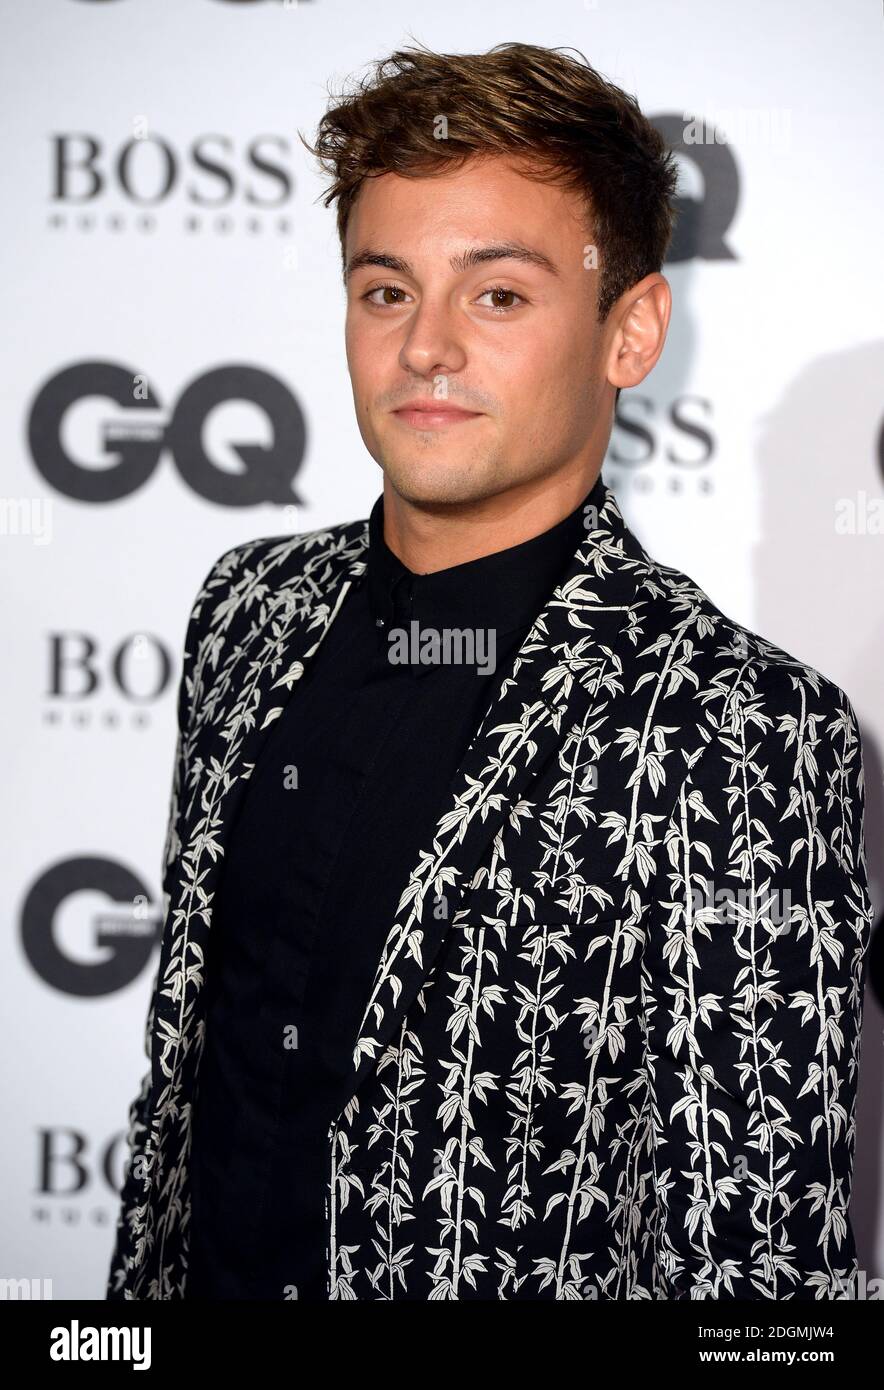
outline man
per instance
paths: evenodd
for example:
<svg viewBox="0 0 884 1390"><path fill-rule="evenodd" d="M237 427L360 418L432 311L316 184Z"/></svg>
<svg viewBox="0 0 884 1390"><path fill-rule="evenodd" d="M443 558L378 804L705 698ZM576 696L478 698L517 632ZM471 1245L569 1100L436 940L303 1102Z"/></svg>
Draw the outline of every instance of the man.
<svg viewBox="0 0 884 1390"><path fill-rule="evenodd" d="M363 1299L810 1299L838 1297L857 1268L849 1217L864 966L871 914L863 855L863 776L857 717L845 693L815 670L724 616L693 581L644 552L600 476L618 391L641 383L662 352L671 306L661 268L671 230L672 157L632 100L575 57L516 43L474 57L400 51L323 118L316 150L334 179L347 294L346 350L360 432L384 479L369 520L234 546L213 565L191 611L179 697L179 737L165 860L166 922L147 1038L152 1065L130 1114L131 1151L108 1293L113 1298Z"/></svg>

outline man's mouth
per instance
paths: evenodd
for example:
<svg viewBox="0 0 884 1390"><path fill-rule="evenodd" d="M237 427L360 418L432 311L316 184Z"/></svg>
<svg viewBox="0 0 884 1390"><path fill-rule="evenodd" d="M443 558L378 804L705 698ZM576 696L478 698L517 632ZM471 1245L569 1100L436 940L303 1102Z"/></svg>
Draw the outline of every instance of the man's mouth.
<svg viewBox="0 0 884 1390"><path fill-rule="evenodd" d="M435 429L449 427L482 417L481 413L464 410L455 406L439 402L415 402L396 409L392 413L395 418L409 427L421 429Z"/></svg>

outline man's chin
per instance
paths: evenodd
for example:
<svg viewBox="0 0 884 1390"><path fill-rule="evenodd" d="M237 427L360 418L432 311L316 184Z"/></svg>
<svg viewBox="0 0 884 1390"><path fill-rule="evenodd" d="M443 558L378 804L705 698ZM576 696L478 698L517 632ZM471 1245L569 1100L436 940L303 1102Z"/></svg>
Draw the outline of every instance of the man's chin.
<svg viewBox="0 0 884 1390"><path fill-rule="evenodd" d="M386 478L396 493L411 505L427 507L462 505L481 501L506 490L511 484L490 470L457 464L443 465L438 462L431 464L424 462L404 464L386 460L381 465Z"/></svg>

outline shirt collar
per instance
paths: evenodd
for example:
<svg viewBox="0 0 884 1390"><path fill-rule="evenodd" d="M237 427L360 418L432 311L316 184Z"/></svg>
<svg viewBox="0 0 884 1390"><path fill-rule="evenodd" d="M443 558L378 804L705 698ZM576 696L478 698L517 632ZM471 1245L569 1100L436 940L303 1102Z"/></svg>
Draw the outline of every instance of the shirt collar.
<svg viewBox="0 0 884 1390"><path fill-rule="evenodd" d="M409 570L388 547L383 536L383 494L377 498L370 513L367 564L368 593L373 617L382 638L388 627L416 620L422 628L495 628L499 637L520 627L530 626L559 582L590 526L586 506L600 507L605 497L600 477L581 503L563 520L531 539L483 557L428 574L418 574Z"/></svg>

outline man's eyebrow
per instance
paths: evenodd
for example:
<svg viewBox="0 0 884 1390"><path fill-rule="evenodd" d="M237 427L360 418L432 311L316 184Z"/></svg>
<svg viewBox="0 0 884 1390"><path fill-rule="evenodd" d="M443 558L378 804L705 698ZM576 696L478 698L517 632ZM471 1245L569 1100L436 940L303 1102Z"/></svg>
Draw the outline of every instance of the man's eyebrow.
<svg viewBox="0 0 884 1390"><path fill-rule="evenodd" d="M559 276L558 267L544 254L521 243L507 242L481 247L475 247L461 254L450 258L451 269L457 273L461 273L478 265L508 259L534 265L554 275ZM391 254L365 249L353 254L344 271L344 284L357 269L368 266L384 268L406 276L413 276L413 269L407 261Z"/></svg>

